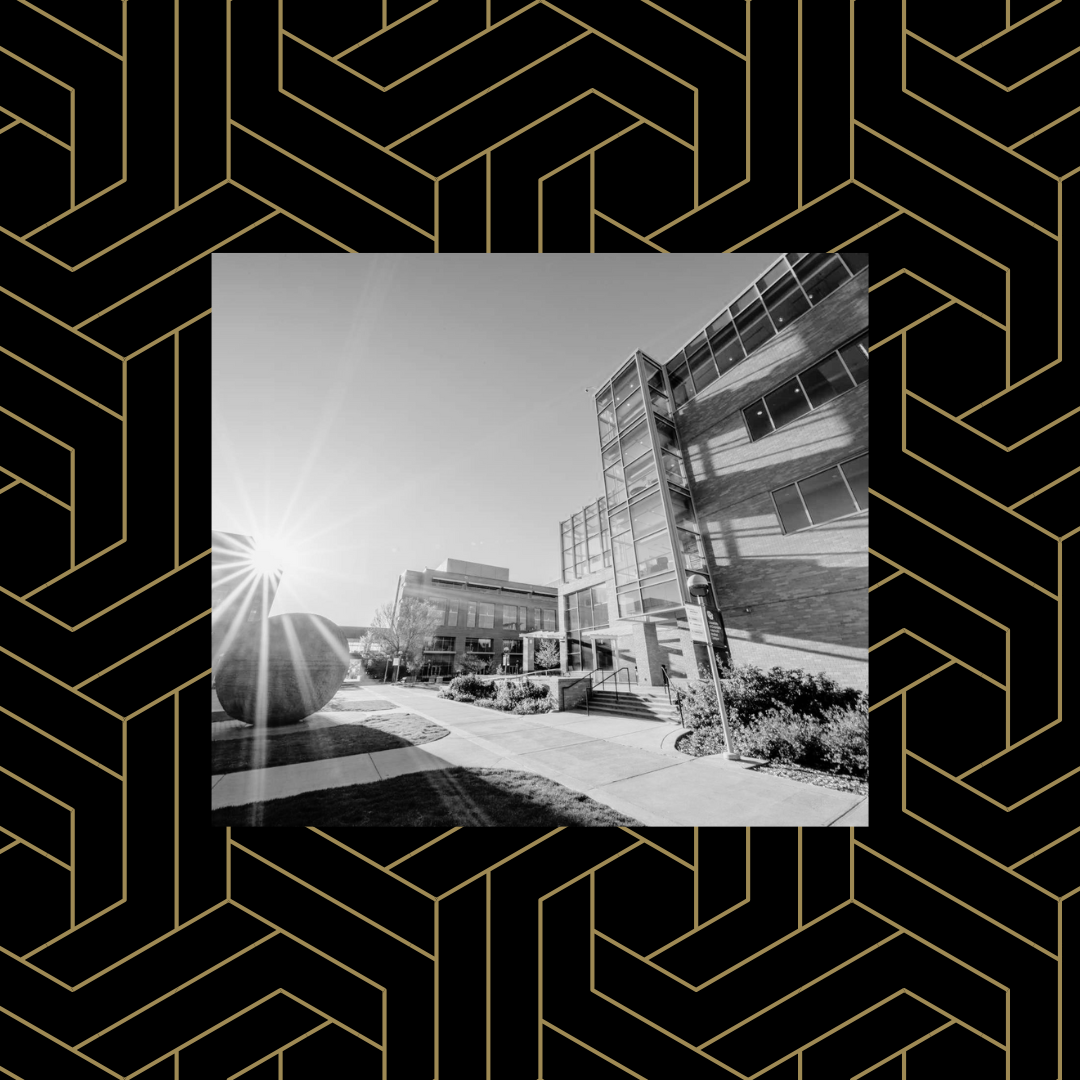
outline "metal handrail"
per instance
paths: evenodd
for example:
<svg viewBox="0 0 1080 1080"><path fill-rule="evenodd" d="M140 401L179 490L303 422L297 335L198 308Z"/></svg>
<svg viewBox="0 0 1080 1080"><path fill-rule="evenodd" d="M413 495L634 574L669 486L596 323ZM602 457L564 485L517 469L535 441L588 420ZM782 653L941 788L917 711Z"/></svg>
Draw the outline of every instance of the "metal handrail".
<svg viewBox="0 0 1080 1080"><path fill-rule="evenodd" d="M616 703L618 703L618 685L617 676L620 671L627 671L628 693L633 693L630 690L630 675L628 666L623 666L605 676L595 688L590 683L589 693L593 689L599 689L608 678L615 677L615 684Z"/></svg>
<svg viewBox="0 0 1080 1080"><path fill-rule="evenodd" d="M666 667L665 665L661 664L661 670L663 677L665 687L667 691L668 703L671 704L671 696L670 683Z"/></svg>

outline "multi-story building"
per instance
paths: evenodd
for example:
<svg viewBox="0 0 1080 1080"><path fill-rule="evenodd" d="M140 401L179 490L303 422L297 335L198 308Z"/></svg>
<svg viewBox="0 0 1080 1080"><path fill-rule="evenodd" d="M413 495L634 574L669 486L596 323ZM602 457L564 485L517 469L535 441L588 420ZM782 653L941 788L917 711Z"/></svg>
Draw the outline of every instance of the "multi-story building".
<svg viewBox="0 0 1080 1080"><path fill-rule="evenodd" d="M595 395L605 494L561 524L562 578L559 593L565 664L571 671L627 667L633 681L657 685L666 671L675 681L700 674L707 655L691 639L685 614L690 573L704 574L711 582L710 618L721 643L720 661L825 671L848 685L867 687L868 397L868 274L866 253L790 253L777 261L663 364L637 350Z"/></svg>
<svg viewBox="0 0 1080 1080"><path fill-rule="evenodd" d="M532 645L531 639L524 642L521 635L529 631L555 631L557 627L557 587L510 581L508 568L447 558L440 566L419 571L406 570L400 575L395 601L395 610L403 597L413 597L436 604L441 612L442 624L434 630L424 651L425 662L424 675L452 675L465 657L507 663L512 669L520 669L524 662L523 647Z"/></svg>

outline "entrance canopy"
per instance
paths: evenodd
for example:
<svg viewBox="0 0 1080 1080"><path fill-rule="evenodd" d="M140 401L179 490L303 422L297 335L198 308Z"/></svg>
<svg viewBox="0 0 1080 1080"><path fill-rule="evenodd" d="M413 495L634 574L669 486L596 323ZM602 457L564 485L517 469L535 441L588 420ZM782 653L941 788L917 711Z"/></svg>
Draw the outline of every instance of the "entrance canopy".
<svg viewBox="0 0 1080 1080"><path fill-rule="evenodd" d="M521 633L519 638L538 639L549 639L564 640L566 636L565 632L553 631L532 631L534 632Z"/></svg>
<svg viewBox="0 0 1080 1080"><path fill-rule="evenodd" d="M625 623L615 623L609 626L586 629L575 631L576 635L584 639L630 637L633 633L633 627Z"/></svg>

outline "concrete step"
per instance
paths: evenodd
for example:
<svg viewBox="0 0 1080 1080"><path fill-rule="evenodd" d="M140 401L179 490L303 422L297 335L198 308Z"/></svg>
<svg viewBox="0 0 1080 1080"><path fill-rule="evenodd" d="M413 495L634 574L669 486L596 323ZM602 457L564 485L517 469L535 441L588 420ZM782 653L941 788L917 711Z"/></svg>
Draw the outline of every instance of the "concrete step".
<svg viewBox="0 0 1080 1080"><path fill-rule="evenodd" d="M595 691L590 694L588 709L589 714L598 714L637 717L668 722L677 722L679 718L676 706L667 704L666 693L663 698L620 692L617 699L614 692ZM583 712L587 710L583 701L574 711Z"/></svg>

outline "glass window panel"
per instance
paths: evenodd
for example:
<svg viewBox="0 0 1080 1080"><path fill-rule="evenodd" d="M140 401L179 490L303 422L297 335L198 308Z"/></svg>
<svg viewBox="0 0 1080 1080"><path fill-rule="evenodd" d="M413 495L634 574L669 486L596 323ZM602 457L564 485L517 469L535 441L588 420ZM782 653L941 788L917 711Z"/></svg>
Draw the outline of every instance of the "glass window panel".
<svg viewBox="0 0 1080 1080"><path fill-rule="evenodd" d="M644 362L646 371L647 383L650 388L656 389L665 392L662 370L659 365L646 358Z"/></svg>
<svg viewBox="0 0 1080 1080"><path fill-rule="evenodd" d="M630 591L618 594L618 608L620 617L635 614L640 614L642 611L642 605L639 591L635 589Z"/></svg>
<svg viewBox="0 0 1080 1080"><path fill-rule="evenodd" d="M609 623L607 592L607 587L602 585L594 587L592 591L593 597L593 614L595 626L605 626Z"/></svg>
<svg viewBox="0 0 1080 1080"><path fill-rule="evenodd" d="M620 454L619 447L617 442L613 442L610 447L602 452L603 466L605 469L614 464L620 462Z"/></svg>
<svg viewBox="0 0 1080 1080"><path fill-rule="evenodd" d="M811 404L815 407L819 406L851 388L854 384L837 355L833 355L802 374L800 378Z"/></svg>
<svg viewBox="0 0 1080 1080"><path fill-rule="evenodd" d="M557 630L557 613L555 609L543 609L544 626L544 630Z"/></svg>
<svg viewBox="0 0 1080 1080"><path fill-rule="evenodd" d="M664 452L661 454L666 476L669 482L684 487L688 487L686 476L681 459L668 452Z"/></svg>
<svg viewBox="0 0 1080 1080"><path fill-rule="evenodd" d="M792 378L771 393L765 396L765 402L777 428L789 423L810 410L810 406L796 379Z"/></svg>
<svg viewBox="0 0 1080 1080"><path fill-rule="evenodd" d="M646 490L657 482L657 476L656 467L652 452L650 452L627 467L625 471L625 477L628 496L632 496L641 491Z"/></svg>
<svg viewBox="0 0 1080 1080"><path fill-rule="evenodd" d="M575 544L574 554L576 563L581 563L585 561L586 557L585 543L581 543L576 545Z"/></svg>
<svg viewBox="0 0 1080 1080"><path fill-rule="evenodd" d="M451 601L448 605L448 609L446 625L451 626L456 626L458 617L458 601Z"/></svg>
<svg viewBox="0 0 1080 1080"><path fill-rule="evenodd" d="M617 535L627 531L630 527L630 515L629 508L625 505L615 510L611 511L609 518L610 531L612 535Z"/></svg>
<svg viewBox="0 0 1080 1080"><path fill-rule="evenodd" d="M868 253L864 252L841 252L842 257L853 274L857 272L868 265Z"/></svg>
<svg viewBox="0 0 1080 1080"><path fill-rule="evenodd" d="M746 312L758 299L758 293L752 285L744 294L731 304L730 310L733 315Z"/></svg>
<svg viewBox="0 0 1080 1080"><path fill-rule="evenodd" d="M726 309L717 316L717 317L706 329L707 336L711 340L723 330L731 326L732 320L730 312Z"/></svg>
<svg viewBox="0 0 1080 1080"><path fill-rule="evenodd" d="M467 622L467 626L472 627L476 625L475 618L476 620L476 604L473 602L469 602L468 605Z"/></svg>
<svg viewBox="0 0 1080 1080"><path fill-rule="evenodd" d="M623 501L626 497L622 466L617 464L605 470L605 488L608 499L614 503Z"/></svg>
<svg viewBox="0 0 1080 1080"><path fill-rule="evenodd" d="M678 442L674 426L659 419L656 424L659 444L662 449L669 449L677 453L679 452Z"/></svg>
<svg viewBox="0 0 1080 1080"><path fill-rule="evenodd" d="M840 352L851 374L857 383L865 382L868 378L868 336L864 335L858 341L843 347Z"/></svg>
<svg viewBox="0 0 1080 1080"><path fill-rule="evenodd" d="M643 398L640 390L635 390L616 410L617 422L620 430L624 430L644 412Z"/></svg>
<svg viewBox="0 0 1080 1080"><path fill-rule="evenodd" d="M671 415L671 408L670 403L665 395L655 390L651 390L650 394L652 405L654 412L667 416Z"/></svg>
<svg viewBox="0 0 1080 1080"><path fill-rule="evenodd" d="M806 527L810 524L794 485L790 485L772 493L785 533L789 533Z"/></svg>
<svg viewBox="0 0 1080 1080"><path fill-rule="evenodd" d="M648 535L667 524L661 495L657 492L636 503L631 506L631 513L633 524L633 530L635 537L640 538Z"/></svg>
<svg viewBox="0 0 1080 1080"><path fill-rule="evenodd" d="M632 361L628 367L613 380L614 400L616 410L627 401L633 392L640 387L640 383L635 362Z"/></svg>
<svg viewBox="0 0 1080 1080"><path fill-rule="evenodd" d="M674 565L670 541L667 531L664 530L643 541L638 541L635 547L638 576L642 578L672 570Z"/></svg>
<svg viewBox="0 0 1080 1080"><path fill-rule="evenodd" d="M597 417L600 441L601 445L606 445L607 443L615 433L615 426L614 407L610 402L599 411Z"/></svg>
<svg viewBox="0 0 1080 1080"><path fill-rule="evenodd" d="M707 342L702 339L700 347L691 354L688 349L689 366L692 373L694 385L698 393L699 393L718 378L718 372L712 357L711 349Z"/></svg>
<svg viewBox="0 0 1080 1080"><path fill-rule="evenodd" d="M810 305L800 289L793 275L789 273L765 293L764 300L778 330L783 328L809 309Z"/></svg>
<svg viewBox="0 0 1080 1080"><path fill-rule="evenodd" d="M577 594L578 600L578 606L580 625L580 629L587 629L593 627L593 620L592 599L589 589Z"/></svg>
<svg viewBox="0 0 1080 1080"><path fill-rule="evenodd" d="M573 524L573 532L575 543L579 542L584 539L584 521L580 512L574 515Z"/></svg>
<svg viewBox="0 0 1080 1080"><path fill-rule="evenodd" d="M615 537L613 541L613 552L615 574L617 582L633 581L636 577L636 563L634 553L632 537L627 533L619 537Z"/></svg>
<svg viewBox="0 0 1080 1080"><path fill-rule="evenodd" d="M595 506L588 509L586 516L586 535L590 538L598 535L600 530L599 519Z"/></svg>
<svg viewBox="0 0 1080 1080"><path fill-rule="evenodd" d="M493 639L489 638L466 638L466 648L468 651L481 652L489 652L493 650Z"/></svg>
<svg viewBox="0 0 1080 1080"><path fill-rule="evenodd" d="M646 422L642 420L620 439L622 450L623 462L627 466L650 449L650 441L648 429Z"/></svg>
<svg viewBox="0 0 1080 1080"><path fill-rule="evenodd" d="M603 553L603 557L604 559L603 563L604 567L610 567L612 564L611 553L610 549L605 549Z"/></svg>
<svg viewBox="0 0 1080 1080"><path fill-rule="evenodd" d="M757 401L743 409L743 415L752 440L756 440L769 433L773 428L761 398Z"/></svg>
<svg viewBox="0 0 1080 1080"><path fill-rule="evenodd" d="M861 510L868 509L868 454L842 465L843 471Z"/></svg>
<svg viewBox="0 0 1080 1080"><path fill-rule="evenodd" d="M808 297L813 304L818 303L843 283L850 276L845 266L837 256L827 253L814 253L806 258L796 269L796 273L803 285Z"/></svg>
<svg viewBox="0 0 1080 1080"><path fill-rule="evenodd" d="M527 608L523 606L518 606L518 630L522 632L526 632L527 614Z"/></svg>
<svg viewBox="0 0 1080 1080"><path fill-rule="evenodd" d="M787 253L787 257L790 263L794 265L796 263L800 260L804 258L807 253Z"/></svg>
<svg viewBox="0 0 1080 1080"><path fill-rule="evenodd" d="M671 492L670 496L673 509L675 524L698 534L699 528L689 498L677 492Z"/></svg>
<svg viewBox="0 0 1080 1080"><path fill-rule="evenodd" d="M438 621L435 625L445 625L444 619L446 610L446 601L429 601L433 616L437 617Z"/></svg>
<svg viewBox="0 0 1080 1080"><path fill-rule="evenodd" d="M535 606L532 610L532 620L529 627L530 631L534 631L542 629L541 609Z"/></svg>
<svg viewBox="0 0 1080 1080"><path fill-rule="evenodd" d="M569 605L567 613L568 617L568 627L570 631L575 631L579 629L579 613L575 602Z"/></svg>
<svg viewBox="0 0 1080 1080"><path fill-rule="evenodd" d="M564 566L563 573L562 577L563 583L569 583L571 579L572 575L572 567L568 567Z"/></svg>
<svg viewBox="0 0 1080 1080"><path fill-rule="evenodd" d="M596 572L602 568L602 558L603 554L601 550L594 554L590 554L589 563L589 572L592 573Z"/></svg>
<svg viewBox="0 0 1080 1080"><path fill-rule="evenodd" d="M602 409L610 405L612 401L612 392L609 386L601 390L596 397L596 408L599 413Z"/></svg>
<svg viewBox="0 0 1080 1080"><path fill-rule="evenodd" d="M478 605L478 626L493 628L494 624L494 604L480 602Z"/></svg>
<svg viewBox="0 0 1080 1080"><path fill-rule="evenodd" d="M853 504L837 467L833 467L799 482L799 487L812 520L817 524L854 512L857 508Z"/></svg>
<svg viewBox="0 0 1080 1080"><path fill-rule="evenodd" d="M682 606L684 602L681 597L678 581L672 576L669 580L642 586L641 590L643 611L648 612L668 609L673 607Z"/></svg>
<svg viewBox="0 0 1080 1080"><path fill-rule="evenodd" d="M775 332L762 304L758 302L736 317L736 324L744 346L748 355L773 336Z"/></svg>
<svg viewBox="0 0 1080 1080"><path fill-rule="evenodd" d="M768 270L757 283L758 288L763 292L782 278L788 271L787 265L782 258L776 265Z"/></svg>
<svg viewBox="0 0 1080 1080"><path fill-rule="evenodd" d="M674 368L669 368L669 378L675 407L679 407L695 395L689 379L687 364L683 363Z"/></svg>
<svg viewBox="0 0 1080 1080"><path fill-rule="evenodd" d="M705 566L705 562L701 543L698 536L685 530L677 529L679 546L681 551L684 567L688 570L700 569Z"/></svg>
<svg viewBox="0 0 1080 1080"><path fill-rule="evenodd" d="M714 356L718 369L722 374L743 359L745 354L733 326L729 325L718 333L711 340Z"/></svg>

